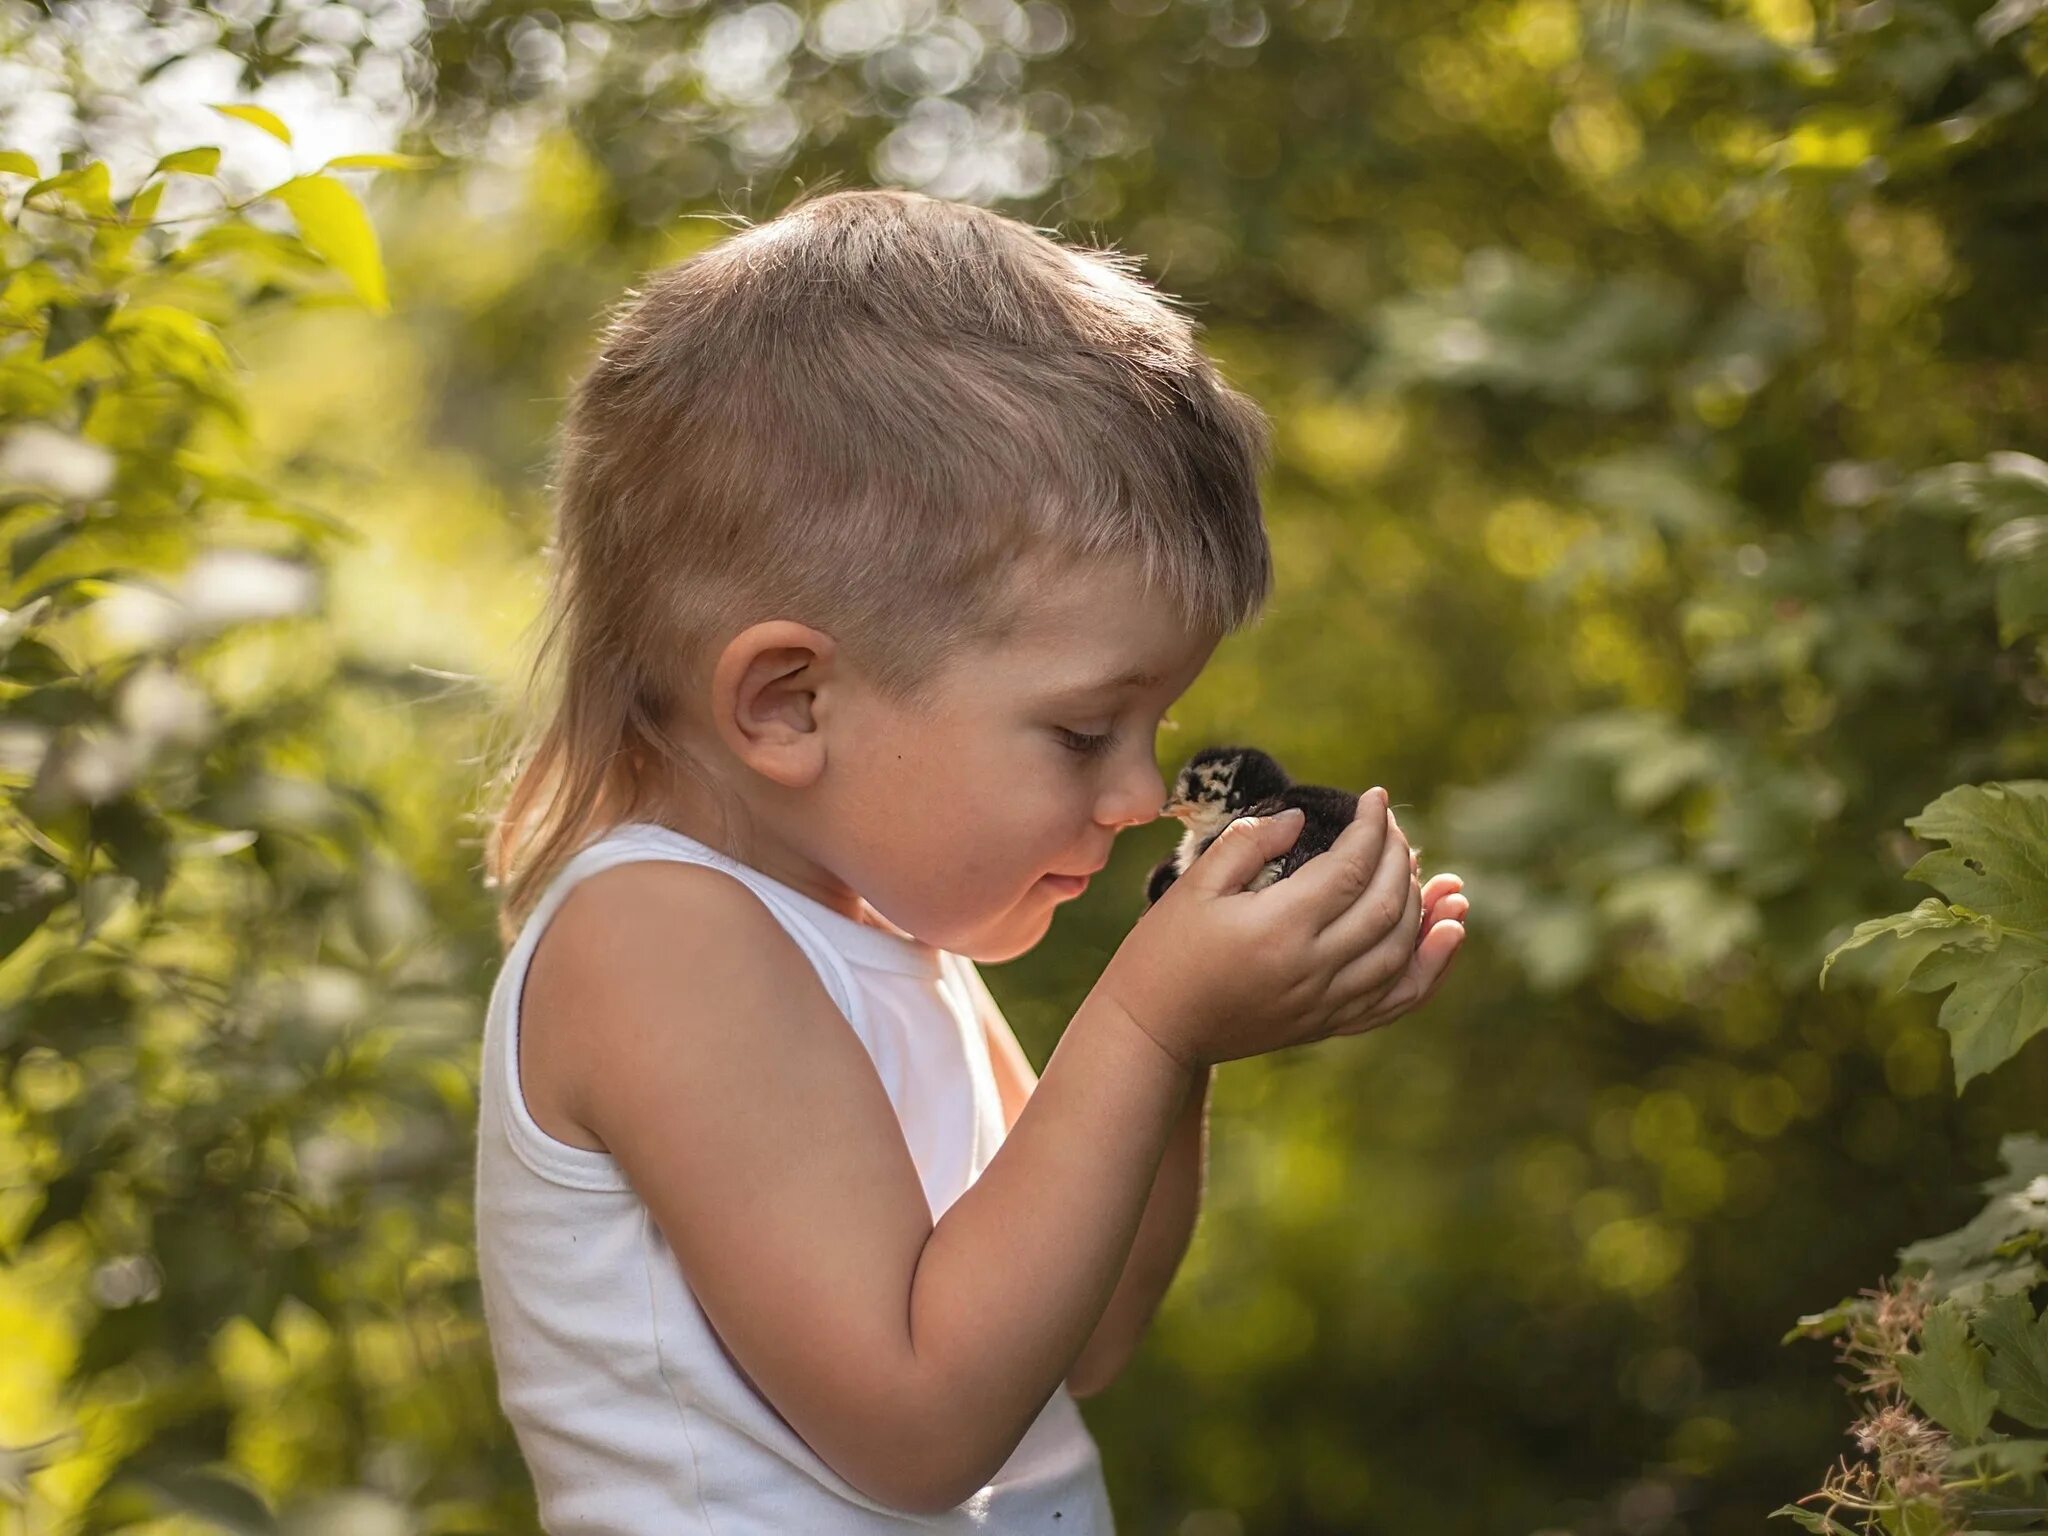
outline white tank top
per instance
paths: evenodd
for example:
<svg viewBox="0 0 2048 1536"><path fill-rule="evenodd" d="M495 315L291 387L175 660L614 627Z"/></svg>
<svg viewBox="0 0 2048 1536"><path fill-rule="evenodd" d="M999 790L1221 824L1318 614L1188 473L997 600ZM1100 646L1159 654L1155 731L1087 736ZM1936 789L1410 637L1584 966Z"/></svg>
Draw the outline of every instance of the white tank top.
<svg viewBox="0 0 2048 1536"><path fill-rule="evenodd" d="M610 1155L556 1141L533 1121L518 1083L517 1022L524 976L541 931L577 881L619 863L660 858L721 868L752 889L795 940L866 1049L896 1113L935 1221L989 1163L1005 1134L1003 1112L975 1002L983 988L971 960L857 920L685 834L639 821L601 832L559 869L521 928L493 986L483 1030L475 1214L481 1292L501 1403L535 1483L542 1526L553 1536L861 1536L910 1531L1114 1536L1098 1449L1064 1384L1057 1388L997 1476L963 1504L935 1516L906 1513L870 1499L834 1473L740 1374L698 1304L652 1217Z"/></svg>

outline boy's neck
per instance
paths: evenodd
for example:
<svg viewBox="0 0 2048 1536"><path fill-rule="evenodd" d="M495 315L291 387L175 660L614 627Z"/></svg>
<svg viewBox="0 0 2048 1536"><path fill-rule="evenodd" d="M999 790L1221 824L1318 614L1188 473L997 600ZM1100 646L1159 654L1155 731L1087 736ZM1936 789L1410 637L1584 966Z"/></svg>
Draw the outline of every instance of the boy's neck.
<svg viewBox="0 0 2048 1536"><path fill-rule="evenodd" d="M657 823L684 834L816 900L836 912L862 924L916 942L914 937L891 923L848 886L775 836L758 815L748 816L753 831L752 846L743 853L731 846L720 828L720 820L701 792L665 793L657 803L644 804L635 814L635 819Z"/></svg>

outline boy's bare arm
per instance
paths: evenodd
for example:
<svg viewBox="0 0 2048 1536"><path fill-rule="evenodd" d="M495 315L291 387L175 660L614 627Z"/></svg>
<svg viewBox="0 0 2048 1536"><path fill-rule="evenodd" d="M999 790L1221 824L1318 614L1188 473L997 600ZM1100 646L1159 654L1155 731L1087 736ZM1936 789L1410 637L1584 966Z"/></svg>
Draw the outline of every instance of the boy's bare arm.
<svg viewBox="0 0 2048 1536"><path fill-rule="evenodd" d="M1184 1258L1200 1208L1206 1168L1206 1115L1211 1069L1204 1067L1172 1132L1146 1204L1136 1238L1106 1310L1065 1379L1071 1395L1087 1398L1109 1386L1128 1364ZM1037 1076L978 972L969 974L1003 1106L1006 1129L1014 1126L1036 1084Z"/></svg>
<svg viewBox="0 0 2048 1536"><path fill-rule="evenodd" d="M1169 1136L1194 1086L1194 1076L1098 994L1077 1012L1017 1124L988 1167L933 1226L918 1174L874 1066L794 942L752 893L723 871L665 861L632 863L588 877L563 904L535 952L534 972L560 967L542 995L577 1001L525 1016L521 1027L563 1032L582 1066L568 1093L575 1118L605 1144L649 1207L713 1327L758 1389L829 1466L876 1501L921 1513L953 1507L996 1473L1082 1352L1119 1281Z"/></svg>
<svg viewBox="0 0 2048 1536"><path fill-rule="evenodd" d="M1206 1114L1211 1069L1205 1066L1171 1134L1123 1272L1105 1312L1066 1378L1071 1394L1085 1399L1109 1386L1128 1365L1173 1280L1188 1249L1200 1209L1205 1179L1207 1147Z"/></svg>

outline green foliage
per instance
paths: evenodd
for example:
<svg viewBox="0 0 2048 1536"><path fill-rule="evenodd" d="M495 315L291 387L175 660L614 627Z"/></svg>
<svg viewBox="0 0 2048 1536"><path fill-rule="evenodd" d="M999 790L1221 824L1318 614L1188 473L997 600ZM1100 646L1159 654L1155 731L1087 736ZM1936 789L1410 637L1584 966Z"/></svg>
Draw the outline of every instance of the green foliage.
<svg viewBox="0 0 2048 1536"><path fill-rule="evenodd" d="M1968 1322L1952 1303L1945 1303L1927 1314L1919 1353L1900 1357L1899 1364L1904 1391L1924 1412L1965 1441L1982 1439L2001 1393L1986 1384L1986 1351L1970 1340Z"/></svg>
<svg viewBox="0 0 2048 1536"><path fill-rule="evenodd" d="M506 1509L500 1471L459 1451L492 1408L461 1209L419 1209L406 1194L418 1168L453 1157L473 1109L469 1005L451 985L456 958L391 846L380 796L334 769L328 748L350 696L404 697L323 641L324 578L348 531L252 458L245 380L223 337L232 326L321 302L335 266L367 305L384 305L378 247L351 192L317 173L268 190L297 216L298 236L252 223L239 203L197 220L153 221L163 177L215 175L220 151L204 146L163 156L140 184L116 198L106 163L81 162L26 188L0 236L0 531L9 551L0 668L0 1251L13 1273L62 1277L66 1423L0 1459L0 1494L82 1532L132 1528L177 1513L235 1532L277 1530L274 1502L309 1510L375 1444L409 1464L435 1530L495 1529ZM35 1473L63 1457L67 1493ZM224 110L290 137L256 108ZM26 156L8 154L0 169L35 176Z"/></svg>
<svg viewBox="0 0 2048 1536"><path fill-rule="evenodd" d="M1967 1224L1949 1233L1915 1241L1900 1249L1901 1273L1915 1277L1930 1293L1978 1305L1989 1296L2025 1289L2048 1276L2036 1256L2048 1240L2048 1141L2030 1134L2006 1136L2000 1150L2007 1172L1983 1184L1989 1201Z"/></svg>
<svg viewBox="0 0 2048 1536"><path fill-rule="evenodd" d="M2038 1047L1987 1073L1957 1054L1952 1098L1931 990L1849 996L1864 964L1953 952L1961 995L1981 926L1868 919L1913 903L1914 813L2048 777L2037 618L2040 249L2044 22L2036 6L1482 3L917 7L863 30L872 8L630 6L486 0L433 13L430 136L483 194L380 209L402 291L434 297L383 331L278 328L260 401L303 413L299 440L358 475L332 498L389 543L317 568L472 617L484 529L536 560L546 527L538 459L602 306L640 275L823 178L912 181L1122 245L1195 306L1210 345L1275 414L1282 450L1267 489L1281 588L1265 623L1222 647L1164 746L1253 738L1324 782L1389 784L1430 866L1458 869L1480 915L1459 976L1426 1017L1346 1048L1247 1064L1219 1078L1207 1209L1182 1274L1126 1380L1088 1405L1124 1524L1150 1531L1748 1532L1840 1444L1839 1400L1823 1368L1770 1344L1784 1317L1892 1258L1953 1308L1934 1347L1861 1297L1792 1332L1852 1342L1971 1422L1969 1360L2000 1361L1980 1309L2036 1279L2038 1143L2013 1135L1983 1211L1946 1236L1899 1248L1900 1234L1963 1221L1943 1203L2011 1123L2037 1122ZM364 1197L356 1269L302 1268L266 1319L215 1330L236 1427L105 1494L109 1522L188 1496L232 1517L239 1484L315 1521L321 1489L361 1483L423 1525L529 1530L518 1468L485 1396L460 1237L461 1144L426 1134ZM1783 1509L1811 1530L1925 1529L1941 1512L1914 1476L2032 1500L2041 1443L2000 1408L1971 1446L1891 1391L1859 1507ZM113 344L205 357L232 316L165 300L149 321L43 264L17 270L5 313L35 345L33 416L54 421ZM991 978L1037 1060L1136 911L1136 875L1159 851L1144 828L1050 945ZM300 238L230 220L189 242L255 285L370 301L346 263L352 215L312 226L274 197ZM380 731L418 752L385 791L439 808L471 766L382 714L336 726L306 699L293 768L357 762ZM142 878L104 854L91 895L33 877L6 892L29 966L60 931L121 936ZM457 994L480 989L487 929L467 862L408 847ZM97 521L44 504L9 531L25 588L88 562ZM209 448L208 527L268 503L275 538L327 526L259 467L237 482ZM203 7L258 79L294 46L284 6ZM100 1218L63 1147L36 1164L60 1209L29 1253L63 1249ZM193 1088L180 1039L159 1048L147 1098L214 1091L205 1035ZM257 887L296 914L286 953L354 974L286 885ZM83 1260L50 1282L51 1315L97 1315ZM37 196L88 218L116 189L87 173ZM264 1037L222 1103L301 1058ZM293 661L320 668L336 635L308 611ZM366 1387L342 1362L341 1335L388 1372ZM375 374L372 391L319 393L307 376ZM362 442L409 430L387 476ZM219 163L169 156L160 176L215 176ZM239 870L275 837L212 858ZM50 1027L92 1033L85 1002ZM498 606L530 604L525 565ZM180 1375L150 1405L188 1401Z"/></svg>
<svg viewBox="0 0 2048 1536"><path fill-rule="evenodd" d="M1908 957L1904 985L1920 992L1953 987L1939 1018L1951 1037L1957 1089L2008 1060L2048 1023L2048 845L2048 781L1957 787L1905 823L1917 836L1950 844L1919 859L1906 875L1938 888L1948 901L1924 900L1911 912L1860 923L1846 942L1830 952L1820 971L1823 986L1833 959L1848 949L1886 938Z"/></svg>

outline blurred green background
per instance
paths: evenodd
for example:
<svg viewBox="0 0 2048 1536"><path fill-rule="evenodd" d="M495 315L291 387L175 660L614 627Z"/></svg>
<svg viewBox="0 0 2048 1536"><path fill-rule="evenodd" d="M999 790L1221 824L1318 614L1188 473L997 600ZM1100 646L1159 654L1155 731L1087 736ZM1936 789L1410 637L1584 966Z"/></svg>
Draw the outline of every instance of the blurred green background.
<svg viewBox="0 0 2048 1536"><path fill-rule="evenodd" d="M1852 1449L1835 1361L1788 1327L1890 1272L1899 1246L1967 1218L2003 1133L2040 1123L2040 1050L1958 1096L1933 998L1885 993L1851 954L1820 992L1819 961L1859 920L1915 904L1905 820L1953 784L2043 772L2041 460L2048 409L2048 8L2040 0L1578 4L1571 0L935 0L0 4L0 149L29 158L0 177L0 510L11 555L0 694L0 1531L533 1532L529 1485L494 1399L469 1240L475 1041L498 953L481 868L481 780L520 718L518 673L542 589L551 433L603 309L633 282L821 181L914 186L1138 255L1278 427L1267 501L1278 593L1176 707L1161 766L1212 740L1256 740L1303 779L1388 789L1424 867L1465 876L1471 932L1439 998L1393 1028L1219 1070L1206 1207L1185 1265L1130 1371L1084 1408L1131 1536L1330 1532L1748 1536ZM1140 830L1036 952L986 974L1036 1064L1133 921L1167 832ZM166 154L221 150L155 176L160 206L127 203ZM105 165L29 200L32 178Z"/></svg>

